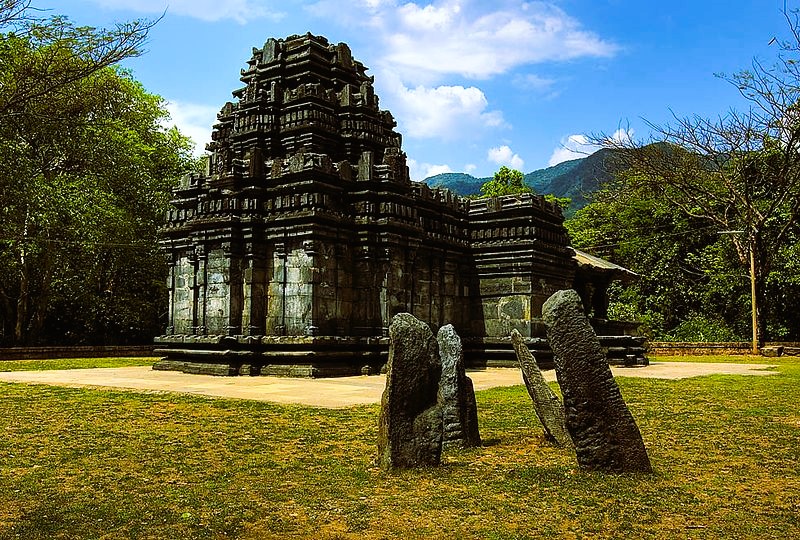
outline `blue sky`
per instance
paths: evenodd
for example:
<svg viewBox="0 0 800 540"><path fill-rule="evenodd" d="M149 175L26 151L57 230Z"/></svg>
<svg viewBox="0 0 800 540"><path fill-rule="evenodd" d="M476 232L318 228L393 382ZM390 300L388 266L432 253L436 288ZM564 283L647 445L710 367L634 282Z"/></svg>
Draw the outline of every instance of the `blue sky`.
<svg viewBox="0 0 800 540"><path fill-rule="evenodd" d="M168 99L173 122L202 148L208 141L216 113L239 85L239 72L251 55L251 47L259 47L269 38L311 32L350 45L354 56L370 69L382 107L391 111L398 121L413 180L449 170L488 177L503 164L529 172L594 150L585 145L585 134L626 132L641 140L650 134L645 119L658 124L669 122L672 114L715 116L746 107L733 86L714 76L747 68L755 57L771 63L777 52L770 38L785 36L787 27L780 10L784 0L555 0L547 2L450 0L40 0L35 5L67 16L80 25L105 26L131 18L165 16L152 31L147 54L125 63L149 91Z"/></svg>

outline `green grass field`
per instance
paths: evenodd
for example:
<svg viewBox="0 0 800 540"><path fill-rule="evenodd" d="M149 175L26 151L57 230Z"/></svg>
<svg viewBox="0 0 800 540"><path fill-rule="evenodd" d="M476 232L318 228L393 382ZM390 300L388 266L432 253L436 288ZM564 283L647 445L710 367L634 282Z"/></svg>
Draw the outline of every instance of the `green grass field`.
<svg viewBox="0 0 800 540"><path fill-rule="evenodd" d="M727 363L750 364L768 364L772 365L791 364L800 364L800 357L785 356L779 357L766 357L758 355L713 355L691 356L682 356L678 355L672 356L660 356L648 355L650 362L683 362L706 363Z"/></svg>
<svg viewBox="0 0 800 540"><path fill-rule="evenodd" d="M159 358L147 357L133 357L131 358L80 358L64 359L42 360L4 360L0 359L0 372L23 371L50 370L123 367L134 366L151 365L156 362Z"/></svg>
<svg viewBox="0 0 800 540"><path fill-rule="evenodd" d="M71 538L427 538L793 538L800 532L800 363L781 359L776 376L714 376L672 381L619 377L621 389L640 427L655 470L653 475L609 475L579 471L572 452L547 446L524 387L500 388L477 393L483 448L447 453L441 468L387 473L374 467L378 405L336 410L185 396L0 384L0 538L44 539Z"/></svg>

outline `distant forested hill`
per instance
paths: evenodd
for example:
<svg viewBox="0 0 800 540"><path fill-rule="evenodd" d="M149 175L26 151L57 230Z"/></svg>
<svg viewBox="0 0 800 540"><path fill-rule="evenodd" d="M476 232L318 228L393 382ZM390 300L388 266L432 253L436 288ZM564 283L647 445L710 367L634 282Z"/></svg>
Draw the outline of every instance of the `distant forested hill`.
<svg viewBox="0 0 800 540"><path fill-rule="evenodd" d="M427 178L423 181L432 187L444 187L449 189L459 195L463 196L479 194L481 185L491 178L477 178L471 175L464 173L442 173Z"/></svg>
<svg viewBox="0 0 800 540"><path fill-rule="evenodd" d="M562 162L557 165L525 174L525 180L538 194L550 194L560 197L570 197L574 202L567 213L570 214L586 205L588 196L604 182L612 178L618 169L613 160L614 150L602 149L584 158ZM478 178L465 173L445 173L426 178L425 182L434 187L445 187L462 196L480 193L480 186L491 178Z"/></svg>

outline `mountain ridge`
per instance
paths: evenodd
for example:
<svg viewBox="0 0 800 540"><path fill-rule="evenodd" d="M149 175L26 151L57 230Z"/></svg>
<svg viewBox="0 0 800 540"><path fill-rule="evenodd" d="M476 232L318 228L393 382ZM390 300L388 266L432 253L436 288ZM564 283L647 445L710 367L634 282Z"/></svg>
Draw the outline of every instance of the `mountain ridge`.
<svg viewBox="0 0 800 540"><path fill-rule="evenodd" d="M585 157L567 161L542 169L535 170L524 175L525 183L542 195L553 195L559 197L569 197L573 201L566 213L571 214L587 205L589 197L604 183L611 179L621 169L612 158L617 150L601 149ZM461 196L480 194L480 186L492 177L479 178L466 173L443 173L426 178L424 182L433 187L446 187Z"/></svg>

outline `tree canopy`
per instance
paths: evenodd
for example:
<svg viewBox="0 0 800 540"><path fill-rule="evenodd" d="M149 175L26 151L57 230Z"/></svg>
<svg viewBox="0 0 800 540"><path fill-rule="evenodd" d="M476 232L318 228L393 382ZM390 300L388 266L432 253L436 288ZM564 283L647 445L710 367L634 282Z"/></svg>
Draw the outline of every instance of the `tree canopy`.
<svg viewBox="0 0 800 540"><path fill-rule="evenodd" d="M161 127L168 116L162 98L149 94L125 71L113 65L123 58L138 54L150 27L144 22L125 23L110 31L75 26L61 16L45 20L25 18L27 2L0 3L0 22L5 14L9 32L0 35L0 270L0 309L3 314L0 341L9 344L33 344L45 341L72 342L134 341L156 332L163 301L164 260L157 248L156 232L166 210L170 189L191 165L189 141L176 131Z"/></svg>
<svg viewBox="0 0 800 540"><path fill-rule="evenodd" d="M730 268L729 260L738 261L735 275L747 275L751 262L759 311L757 317L760 338L765 339L798 334L797 321L785 321L781 310L793 302L785 295L797 280L785 258L796 249L800 208L800 123L797 112L800 105L800 57L800 26L796 11L785 11L790 38L777 41L778 54L773 66L754 61L752 68L724 78L748 100L750 107L742 112L733 111L714 120L700 117L676 118L671 125L651 125L654 136L645 142L598 136L595 142L620 151L615 154L627 172L598 197L598 204L626 200L633 206L645 205L645 212L669 216L673 223L684 222L689 226L686 237L674 236L675 249L670 250L648 232L662 226L656 222L647 223L643 232L636 231L595 205L579 215L572 229L586 224L592 232L575 230L576 237L611 232L602 220L616 223L620 228L600 243L630 242L643 248L651 241L659 261L670 266L670 273L686 278L690 255L696 259L702 250L706 262ZM730 290L724 306L697 308L707 314L718 313L724 318L726 312L743 309L740 295ZM700 230L708 235L678 259L670 259L670 253L687 249ZM676 290L692 295L682 284L698 282L690 279L674 285ZM661 311L669 320L670 302L663 299ZM712 270L694 267L699 276ZM616 211L625 214L625 204L619 204ZM657 266L645 270L653 277ZM653 290L647 297L660 298ZM629 235L626 239L612 238L623 234ZM642 248L638 256L648 258Z"/></svg>
<svg viewBox="0 0 800 540"><path fill-rule="evenodd" d="M480 189L481 193L481 197L491 197L524 193L534 193L533 189L524 182L524 176L522 172L515 169L511 169L506 166L502 166L497 172L495 172L493 178L482 185Z"/></svg>

